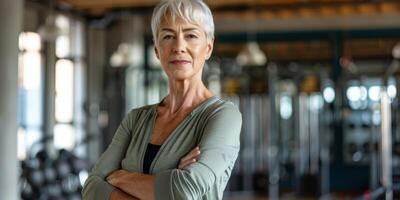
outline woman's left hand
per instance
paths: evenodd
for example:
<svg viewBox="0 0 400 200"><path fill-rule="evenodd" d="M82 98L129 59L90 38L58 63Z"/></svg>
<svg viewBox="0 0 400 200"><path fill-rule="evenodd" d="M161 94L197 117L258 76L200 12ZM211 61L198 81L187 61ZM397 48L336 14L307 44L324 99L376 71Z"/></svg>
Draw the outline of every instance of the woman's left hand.
<svg viewBox="0 0 400 200"><path fill-rule="evenodd" d="M200 149L198 146L193 149L186 155L183 158L182 157L178 166L178 169L183 169L187 166L193 163L197 162L197 161L199 158L201 151L200 153Z"/></svg>
<svg viewBox="0 0 400 200"><path fill-rule="evenodd" d="M106 181L110 184L116 187L117 187L123 183L125 182L129 182L129 180L133 174L134 173L129 172L125 170L117 170L115 171L114 171L106 177Z"/></svg>
<svg viewBox="0 0 400 200"><path fill-rule="evenodd" d="M154 199L154 185L155 175L149 175L135 172L131 172L124 170L116 170L111 173L106 177L106 181L113 186L117 188L130 195L139 199L147 199L151 200Z"/></svg>

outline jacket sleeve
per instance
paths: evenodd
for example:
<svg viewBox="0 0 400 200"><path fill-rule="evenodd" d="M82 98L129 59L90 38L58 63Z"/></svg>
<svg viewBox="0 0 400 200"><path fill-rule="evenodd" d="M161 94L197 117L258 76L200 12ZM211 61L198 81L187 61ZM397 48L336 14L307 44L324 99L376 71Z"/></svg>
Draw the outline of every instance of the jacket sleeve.
<svg viewBox="0 0 400 200"><path fill-rule="evenodd" d="M238 109L232 105L228 104L211 116L205 126L203 135L200 142L200 146L201 154L199 160L182 170L178 169L169 170L156 174L155 187L156 199L176 200L187 199L199 199L212 188L220 188L224 189L225 185L229 178L240 148L240 135L242 120L241 115Z"/></svg>
<svg viewBox="0 0 400 200"><path fill-rule="evenodd" d="M128 114L121 123L116 132L112 140L112 141L96 163L94 167L86 180L82 191L82 195L84 200L108 200L111 193L114 189L114 187L105 181L105 177L110 173L121 168L121 162L125 153L131 138L130 135L129 127L132 127L130 123L132 122L131 114Z"/></svg>

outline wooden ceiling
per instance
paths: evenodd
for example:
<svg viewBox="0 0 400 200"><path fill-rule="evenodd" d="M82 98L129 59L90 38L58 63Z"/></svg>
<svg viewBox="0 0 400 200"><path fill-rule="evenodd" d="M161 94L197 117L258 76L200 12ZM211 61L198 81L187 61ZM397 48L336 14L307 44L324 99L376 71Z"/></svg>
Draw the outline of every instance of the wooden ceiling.
<svg viewBox="0 0 400 200"><path fill-rule="evenodd" d="M379 13L400 13L400 1L394 0L382 0L378 1L368 0L245 0L204 0L218 16L216 17L243 17L242 15L248 15L250 10L255 11L259 17L264 17L268 18L273 17L285 18L296 17L325 16L341 15L342 16L358 14L365 15ZM71 6L76 9L83 11L92 16L101 16L112 10L121 9L141 9L150 8L156 5L160 0L58 0L58 1Z"/></svg>
<svg viewBox="0 0 400 200"><path fill-rule="evenodd" d="M350 29L393 28L400 28L400 0L204 0L212 9L217 32L243 32L243 30L252 31L282 31L305 30L327 30ZM136 13L144 15L148 17L151 13L152 9L160 0L57 0L58 2L83 12L89 17L100 18L113 11L127 10L131 13Z"/></svg>
<svg viewBox="0 0 400 200"><path fill-rule="evenodd" d="M226 32L230 33L248 31L267 31L330 30L389 28L400 28L400 0L204 0L212 9L216 26L219 32ZM325 41L310 41L288 42L278 42L260 43L261 49L266 52L270 60L281 61L304 60L329 60L332 56L332 46ZM112 11L127 10L150 14L153 8L160 0L57 0L58 2L83 12L92 17L101 17ZM358 58L391 57L391 50L399 38L372 38L368 39L344 41L343 52L347 55ZM219 55L234 56L242 49L244 44L229 44L215 45L214 52Z"/></svg>
<svg viewBox="0 0 400 200"><path fill-rule="evenodd" d="M333 56L333 47L328 41L320 40L311 40L309 41L280 41L259 43L261 50L268 55L268 59L275 62L306 61L330 61ZM342 50L343 54L354 59L378 59L380 58L391 59L391 53L394 46L399 42L399 38L371 38L369 39L354 39L344 40ZM227 44L215 43L213 54L216 55L228 57L236 57L244 47L245 43Z"/></svg>
<svg viewBox="0 0 400 200"><path fill-rule="evenodd" d="M339 3L366 2L365 0L205 0L206 3L212 8L234 7L237 6L253 6L257 7L262 6L284 6L303 5L320 3L325 4ZM146 7L153 6L157 4L160 0L83 0L57 0L59 1L66 2L78 8L89 10L106 10L118 8L125 8Z"/></svg>

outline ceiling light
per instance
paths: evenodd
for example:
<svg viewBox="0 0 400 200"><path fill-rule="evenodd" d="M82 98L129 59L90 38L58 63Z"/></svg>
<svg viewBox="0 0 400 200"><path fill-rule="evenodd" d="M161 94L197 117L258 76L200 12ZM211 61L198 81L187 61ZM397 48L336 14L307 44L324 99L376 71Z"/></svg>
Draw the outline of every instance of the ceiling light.
<svg viewBox="0 0 400 200"><path fill-rule="evenodd" d="M42 38L47 41L54 41L58 36L62 35L62 31L55 23L55 16L52 14L51 14L46 17L46 19L45 24L39 27L38 32L41 37Z"/></svg>
<svg viewBox="0 0 400 200"><path fill-rule="evenodd" d="M393 47L392 52L392 56L396 59L400 59L400 42L399 42Z"/></svg>
<svg viewBox="0 0 400 200"><path fill-rule="evenodd" d="M138 67L142 65L144 61L143 58L143 53L142 48L139 44L135 43L134 44L130 43L124 43L124 42L119 45L117 50L113 53L110 59L110 65L113 67L124 67L129 66L134 67Z"/></svg>
<svg viewBox="0 0 400 200"><path fill-rule="evenodd" d="M236 58L236 60L240 65L245 66L262 66L266 64L267 60L267 58L265 54L260 48L257 42L251 41L252 42L248 42L244 48L238 55Z"/></svg>

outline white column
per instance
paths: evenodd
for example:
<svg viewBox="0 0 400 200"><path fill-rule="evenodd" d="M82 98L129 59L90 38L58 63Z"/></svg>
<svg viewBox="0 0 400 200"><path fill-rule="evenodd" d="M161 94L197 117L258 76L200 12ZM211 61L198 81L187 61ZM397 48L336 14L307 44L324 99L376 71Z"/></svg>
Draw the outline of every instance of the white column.
<svg viewBox="0 0 400 200"><path fill-rule="evenodd" d="M17 96L18 84L17 80L18 76L18 37L21 30L23 9L23 0L2 0L0 3L0 164L0 199L15 200L19 199L19 195L17 183L18 179L18 171L19 167L17 157Z"/></svg>
<svg viewBox="0 0 400 200"><path fill-rule="evenodd" d="M381 92L381 159L382 157L381 164L382 169L381 174L381 182L386 191L385 194L386 200L393 200L392 181L392 131L391 127L392 123L391 112L391 106L388 94L387 93L387 87L382 87Z"/></svg>

